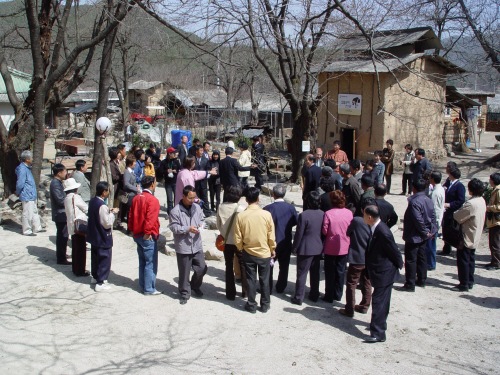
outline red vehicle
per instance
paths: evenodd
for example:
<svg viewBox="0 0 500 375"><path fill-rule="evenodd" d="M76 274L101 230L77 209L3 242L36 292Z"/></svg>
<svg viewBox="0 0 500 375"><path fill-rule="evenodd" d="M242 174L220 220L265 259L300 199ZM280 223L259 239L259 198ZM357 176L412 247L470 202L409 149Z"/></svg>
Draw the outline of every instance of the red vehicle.
<svg viewBox="0 0 500 375"><path fill-rule="evenodd" d="M153 118L150 116L145 115L140 113L134 112L130 114L130 118L135 121L142 120L144 120L148 122L148 123L152 123L153 122Z"/></svg>

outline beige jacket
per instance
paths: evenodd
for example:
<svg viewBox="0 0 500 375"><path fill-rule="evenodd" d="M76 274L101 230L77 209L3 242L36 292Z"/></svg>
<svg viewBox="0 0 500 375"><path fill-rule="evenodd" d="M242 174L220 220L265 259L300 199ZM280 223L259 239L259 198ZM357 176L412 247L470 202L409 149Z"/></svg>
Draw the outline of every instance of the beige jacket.
<svg viewBox="0 0 500 375"><path fill-rule="evenodd" d="M462 207L453 214L454 219L462 226L462 232L465 246L470 249L476 249L478 248L485 221L486 207L485 200L481 197L474 197L464 203Z"/></svg>
<svg viewBox="0 0 500 375"><path fill-rule="evenodd" d="M236 222L236 216L234 219L232 224L232 228L228 228L233 214L237 206L238 208L235 213L243 212L246 208L236 203L226 203L228 202L220 204L217 213L217 228L222 236L225 238L225 243L231 245L235 245L234 238L234 229Z"/></svg>
<svg viewBox="0 0 500 375"><path fill-rule="evenodd" d="M500 213L500 184L493 189L487 208L487 212L498 213ZM494 214L491 218L486 220L486 224L488 228L489 228L500 225L500 220L496 220L494 216Z"/></svg>
<svg viewBox="0 0 500 375"><path fill-rule="evenodd" d="M248 167L251 166L251 152L248 150L243 150L238 160L239 164L244 167ZM250 175L250 171L239 171L238 174L239 177L249 177Z"/></svg>
<svg viewBox="0 0 500 375"><path fill-rule="evenodd" d="M67 228L69 236L73 235L75 227L74 223L76 219L87 221L88 205L85 203L80 195L71 193L66 196L64 203L67 220Z"/></svg>

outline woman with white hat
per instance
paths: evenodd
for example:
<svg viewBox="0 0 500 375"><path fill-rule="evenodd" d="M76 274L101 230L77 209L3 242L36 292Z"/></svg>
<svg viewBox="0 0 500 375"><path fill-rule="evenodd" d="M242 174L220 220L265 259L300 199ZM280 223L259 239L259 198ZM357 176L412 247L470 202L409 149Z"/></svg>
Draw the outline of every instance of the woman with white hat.
<svg viewBox="0 0 500 375"><path fill-rule="evenodd" d="M72 177L63 182L64 189L66 196L64 203L67 220L68 235L71 235L72 243L72 271L77 276L88 276L91 274L86 269L86 229L88 206L83 200L81 196L77 194L78 188L82 185L76 182Z"/></svg>

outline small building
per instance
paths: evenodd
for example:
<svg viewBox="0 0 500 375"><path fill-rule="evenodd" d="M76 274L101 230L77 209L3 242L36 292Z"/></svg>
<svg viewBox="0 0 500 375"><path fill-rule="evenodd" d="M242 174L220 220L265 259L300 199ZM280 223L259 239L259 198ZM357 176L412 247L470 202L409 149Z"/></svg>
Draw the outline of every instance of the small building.
<svg viewBox="0 0 500 375"><path fill-rule="evenodd" d="M24 101L28 94L31 85L32 79L32 75L16 70L12 68L8 68L12 78L15 91L17 96L19 100ZM0 74L0 117L1 117L5 127L9 130L11 123L15 117L15 113L13 108L8 98L6 86L2 76Z"/></svg>
<svg viewBox="0 0 500 375"><path fill-rule="evenodd" d="M129 104L131 112L137 112L149 116L165 115L165 107L162 103L166 94L166 84L162 81L154 81L150 82L142 80L129 84Z"/></svg>
<svg viewBox="0 0 500 375"><path fill-rule="evenodd" d="M374 32L372 39L373 60L369 52L370 48L365 37L361 35L352 36L343 46L344 56L342 60L332 62L318 72L319 94L323 96L323 102L318 114L318 145L330 149L333 141L340 140L349 158L371 159L373 151L382 149L387 139L393 139L396 151L402 151L405 144L409 143L416 147L422 147L432 154L439 156L444 155L443 138L444 123L443 116L446 99L446 81L449 74L463 74L464 70L435 54L435 50L443 47L430 26L410 29Z"/></svg>

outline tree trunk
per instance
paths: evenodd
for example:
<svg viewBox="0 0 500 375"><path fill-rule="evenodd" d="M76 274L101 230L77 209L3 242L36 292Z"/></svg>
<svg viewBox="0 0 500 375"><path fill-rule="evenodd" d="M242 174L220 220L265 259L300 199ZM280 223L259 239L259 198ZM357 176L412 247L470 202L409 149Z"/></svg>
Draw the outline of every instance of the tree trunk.
<svg viewBox="0 0 500 375"><path fill-rule="evenodd" d="M97 118L104 117L107 115L107 106L111 84L111 67L113 47L117 31L117 27L106 36L104 43L100 68L99 86L99 90L97 112ZM109 159L107 153L107 145L105 135L103 137L96 128L94 140L94 151L92 167L91 188L91 195L95 195L96 184L101 180L101 168L104 167L106 179L109 185L109 189L110 197L107 204L112 208L113 204L114 191L111 176L109 164Z"/></svg>
<svg viewBox="0 0 500 375"><path fill-rule="evenodd" d="M300 176L300 172L303 159L307 153L302 151L302 141L310 141L311 147L311 152L314 148L316 143L316 132L317 130L316 117L318 105L322 99L318 97L315 101L303 100L301 102L297 103L291 100L288 101L292 115L294 119L294 123L292 133L291 145L292 149L292 172L291 181L296 182Z"/></svg>

